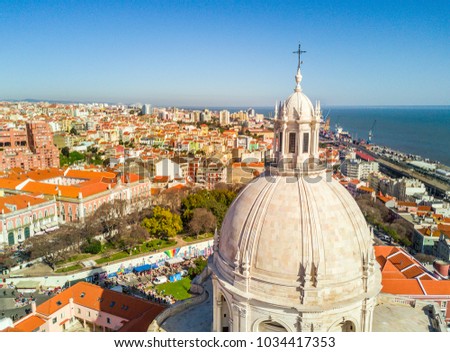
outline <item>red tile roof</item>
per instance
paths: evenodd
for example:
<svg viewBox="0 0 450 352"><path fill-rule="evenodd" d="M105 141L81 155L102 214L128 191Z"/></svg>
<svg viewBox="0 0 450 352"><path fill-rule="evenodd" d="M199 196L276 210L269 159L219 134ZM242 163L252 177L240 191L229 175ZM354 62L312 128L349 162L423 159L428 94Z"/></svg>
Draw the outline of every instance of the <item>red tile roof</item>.
<svg viewBox="0 0 450 352"><path fill-rule="evenodd" d="M381 267L382 275L382 292L386 293L410 296L446 296L450 297L450 280L440 280L431 275L421 264L402 249L398 247L386 246L374 246L376 258Z"/></svg>
<svg viewBox="0 0 450 352"><path fill-rule="evenodd" d="M44 324L45 324L45 320L39 317L31 315L32 316L30 316L24 320L23 320L16 325L15 324L15 328L21 331L27 332L31 332L33 331Z"/></svg>

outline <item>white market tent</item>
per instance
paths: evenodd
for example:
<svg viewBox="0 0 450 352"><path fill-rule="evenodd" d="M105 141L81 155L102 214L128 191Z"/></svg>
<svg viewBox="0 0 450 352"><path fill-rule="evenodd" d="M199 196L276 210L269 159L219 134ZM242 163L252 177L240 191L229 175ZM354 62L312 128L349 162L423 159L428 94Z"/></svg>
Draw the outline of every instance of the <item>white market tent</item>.
<svg viewBox="0 0 450 352"><path fill-rule="evenodd" d="M177 264L184 262L184 259L182 258L170 258L165 261L166 265L170 265Z"/></svg>

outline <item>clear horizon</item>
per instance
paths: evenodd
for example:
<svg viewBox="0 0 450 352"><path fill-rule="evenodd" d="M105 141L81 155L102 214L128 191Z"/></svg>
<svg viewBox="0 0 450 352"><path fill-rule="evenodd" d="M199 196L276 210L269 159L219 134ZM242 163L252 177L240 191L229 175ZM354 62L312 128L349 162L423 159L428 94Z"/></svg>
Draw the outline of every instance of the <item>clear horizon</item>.
<svg viewBox="0 0 450 352"><path fill-rule="evenodd" d="M273 106L276 100L284 99L292 92L297 64L296 50L299 42L307 53L302 56L303 90L312 101L320 100L324 106L445 106L449 104L450 72L448 68L450 27L450 1L375 2L350 0L342 2L324 1L319 4L270 1L217 1L181 3L177 1L110 3L81 1L77 2L28 1L14 2L0 0L0 37L3 47L0 63L0 98L6 100L36 99L46 101L107 102L134 102L149 103L155 106Z"/></svg>

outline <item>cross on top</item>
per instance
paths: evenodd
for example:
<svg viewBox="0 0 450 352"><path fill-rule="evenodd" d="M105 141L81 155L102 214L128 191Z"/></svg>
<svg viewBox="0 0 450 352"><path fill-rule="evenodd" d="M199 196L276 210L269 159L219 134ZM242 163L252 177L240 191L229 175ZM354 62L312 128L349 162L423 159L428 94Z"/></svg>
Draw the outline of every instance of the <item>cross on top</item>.
<svg viewBox="0 0 450 352"><path fill-rule="evenodd" d="M299 70L300 66L303 62L301 60L301 55L302 53L306 53L306 51L302 51L301 48L301 44L299 44L298 49L298 50L293 52L294 54L298 54L298 68Z"/></svg>

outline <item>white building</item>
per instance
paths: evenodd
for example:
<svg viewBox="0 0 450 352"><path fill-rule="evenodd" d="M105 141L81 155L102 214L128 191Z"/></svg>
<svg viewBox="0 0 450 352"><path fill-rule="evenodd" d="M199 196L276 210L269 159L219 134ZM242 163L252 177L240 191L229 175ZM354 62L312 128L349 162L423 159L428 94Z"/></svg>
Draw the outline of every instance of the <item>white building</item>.
<svg viewBox="0 0 450 352"><path fill-rule="evenodd" d="M317 332L340 331L371 331L376 298L381 289L381 275L378 263L375 259L371 233L357 204L344 187L327 174L325 166L317 164L319 139L318 135L321 118L320 107L314 108L309 99L302 92L300 84L302 78L299 66L296 78L297 85L294 92L279 108L275 115L274 144L276 163L270 174L264 174L251 183L241 192L228 211L219 234L215 236L213 260L209 263L213 280L213 331L288 331Z"/></svg>
<svg viewBox="0 0 450 352"><path fill-rule="evenodd" d="M169 177L169 180L173 180L175 178L182 178L184 174L182 169L178 163L176 163L169 159L163 159L156 163L155 168L156 172L155 176L162 176Z"/></svg>
<svg viewBox="0 0 450 352"><path fill-rule="evenodd" d="M341 165L341 173L350 178L361 180L366 180L369 178L369 174L374 172L378 172L379 168L379 164L376 162L369 161L371 162L362 161L358 159L348 159L343 161Z"/></svg>
<svg viewBox="0 0 450 352"><path fill-rule="evenodd" d="M151 104L144 104L142 107L142 114L145 115L150 115L152 113Z"/></svg>

